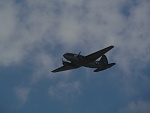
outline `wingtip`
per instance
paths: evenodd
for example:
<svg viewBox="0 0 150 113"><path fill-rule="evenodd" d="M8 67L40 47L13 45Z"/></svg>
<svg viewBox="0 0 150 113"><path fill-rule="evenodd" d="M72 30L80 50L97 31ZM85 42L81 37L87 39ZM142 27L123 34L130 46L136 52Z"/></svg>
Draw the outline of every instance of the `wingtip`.
<svg viewBox="0 0 150 113"><path fill-rule="evenodd" d="M109 47L114 48L114 46L112 45Z"/></svg>
<svg viewBox="0 0 150 113"><path fill-rule="evenodd" d="M111 49L115 47L112 45L107 47L106 48L110 50Z"/></svg>
<svg viewBox="0 0 150 113"><path fill-rule="evenodd" d="M52 70L54 71L50 71L54 73L56 71Z"/></svg>

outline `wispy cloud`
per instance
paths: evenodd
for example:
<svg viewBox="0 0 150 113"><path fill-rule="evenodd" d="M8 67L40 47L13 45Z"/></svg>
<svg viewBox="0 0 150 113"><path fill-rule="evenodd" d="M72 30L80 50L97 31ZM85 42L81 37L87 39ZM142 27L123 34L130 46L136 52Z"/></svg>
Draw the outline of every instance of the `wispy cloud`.
<svg viewBox="0 0 150 113"><path fill-rule="evenodd" d="M80 83L77 81L73 82L60 82L54 86L50 86L48 90L49 95L52 97L60 99L64 99L68 98L69 100L74 98L81 93L80 90Z"/></svg>
<svg viewBox="0 0 150 113"><path fill-rule="evenodd" d="M134 5L128 5L133 10L129 10L130 14L127 19L125 13L121 12L123 4L125 4L128 2L119 2L116 0L112 2L101 1L71 1L66 0L60 1L35 1L37 2L32 1L26 1L16 4L13 2L7 2L9 3L2 2L3 7L1 7L1 11L2 15L0 17L2 21L0 33L1 35L1 55L0 59L1 65L9 65L12 63L18 63L23 60L26 55L30 55L30 51L40 47L40 45L43 50L42 46L46 41L49 45L49 50L53 52L53 46L57 48L59 44L68 51L69 51L68 47L73 49L78 48L82 45L81 50L87 52L86 48L90 46L90 51L94 51L109 45L114 45L117 49L116 53L114 57L119 67L125 71L129 71L132 64L139 62L138 65L142 63L143 65L147 65L147 61L150 59L148 54L149 50L149 28L150 22L148 21L149 15L148 1L144 1L138 2ZM21 6L26 5L23 7Z"/></svg>
<svg viewBox="0 0 150 113"><path fill-rule="evenodd" d="M150 111L150 102L148 101L138 101L136 102L130 102L127 107L119 111L119 113L149 113Z"/></svg>
<svg viewBox="0 0 150 113"><path fill-rule="evenodd" d="M16 87L15 90L17 97L21 103L25 103L28 99L28 96L30 92L30 88L24 87Z"/></svg>

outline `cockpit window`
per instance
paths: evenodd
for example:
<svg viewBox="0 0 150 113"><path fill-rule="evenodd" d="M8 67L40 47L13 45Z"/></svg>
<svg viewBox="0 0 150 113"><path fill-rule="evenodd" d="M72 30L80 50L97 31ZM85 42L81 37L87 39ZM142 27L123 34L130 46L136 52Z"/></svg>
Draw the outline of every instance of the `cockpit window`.
<svg viewBox="0 0 150 113"><path fill-rule="evenodd" d="M68 55L72 56L76 55L72 53L67 53Z"/></svg>

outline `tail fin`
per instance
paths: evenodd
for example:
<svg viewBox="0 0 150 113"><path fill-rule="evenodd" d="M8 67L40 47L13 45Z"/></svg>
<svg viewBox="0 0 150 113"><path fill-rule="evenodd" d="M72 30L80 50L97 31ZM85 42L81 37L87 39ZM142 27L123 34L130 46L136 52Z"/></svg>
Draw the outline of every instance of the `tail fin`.
<svg viewBox="0 0 150 113"><path fill-rule="evenodd" d="M100 60L99 62L103 63L104 64L108 64L108 61L106 55L103 55Z"/></svg>
<svg viewBox="0 0 150 113"><path fill-rule="evenodd" d="M103 55L100 60L99 62L103 65L95 70L94 71L94 72L98 72L104 70L108 68L110 68L116 64L117 63L112 63L108 64L108 61L106 55Z"/></svg>

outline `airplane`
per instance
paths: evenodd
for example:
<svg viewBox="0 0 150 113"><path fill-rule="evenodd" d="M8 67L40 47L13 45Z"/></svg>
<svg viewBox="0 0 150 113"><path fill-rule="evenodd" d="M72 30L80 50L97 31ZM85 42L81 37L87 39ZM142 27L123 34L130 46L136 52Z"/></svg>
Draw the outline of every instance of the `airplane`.
<svg viewBox="0 0 150 113"><path fill-rule="evenodd" d="M86 56L80 55L81 52L79 52L79 54L70 53L66 53L62 56L67 60L69 61L64 61L62 58L62 62L63 66L56 69L51 72L55 72L53 73L58 72L74 69L76 69L83 66L83 67L96 68L94 71L95 72L97 72L110 68L116 64L117 63L109 63L108 65L108 61L107 58L105 54L106 53L114 47L115 46L110 45L112 46L110 46L98 51ZM97 59L99 58L101 57L101 58L98 62Z"/></svg>

